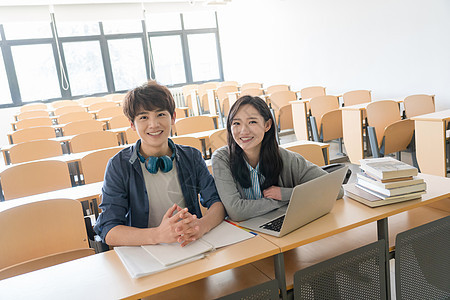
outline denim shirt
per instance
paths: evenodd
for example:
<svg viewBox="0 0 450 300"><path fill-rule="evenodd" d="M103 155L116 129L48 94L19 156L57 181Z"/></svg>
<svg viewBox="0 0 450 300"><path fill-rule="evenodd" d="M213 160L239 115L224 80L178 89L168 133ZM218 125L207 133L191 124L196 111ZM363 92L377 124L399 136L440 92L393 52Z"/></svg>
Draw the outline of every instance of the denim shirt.
<svg viewBox="0 0 450 300"><path fill-rule="evenodd" d="M94 229L104 242L107 234L112 228L118 225L125 225L140 228L148 228L148 223L149 209L148 194L146 188L141 166L136 150L140 148L140 139L136 144L122 150L113 157L108 163L106 168L104 181L102 189L102 202L99 206L102 210ZM199 218L202 216L197 195L201 195L200 200L203 206L209 208L213 203L221 201L220 200L212 175L209 172L200 152L196 149L191 147L179 145L175 145L175 160L178 173L178 177L182 192L188 209L191 214L195 214Z"/></svg>

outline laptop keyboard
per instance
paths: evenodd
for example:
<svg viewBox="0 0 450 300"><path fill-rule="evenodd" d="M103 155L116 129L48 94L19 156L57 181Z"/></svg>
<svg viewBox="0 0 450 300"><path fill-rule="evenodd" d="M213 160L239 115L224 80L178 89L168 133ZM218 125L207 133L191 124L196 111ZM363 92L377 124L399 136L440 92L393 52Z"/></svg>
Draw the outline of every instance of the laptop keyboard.
<svg viewBox="0 0 450 300"><path fill-rule="evenodd" d="M283 215L269 222L259 226L261 228L278 232L280 231L284 220L285 215Z"/></svg>

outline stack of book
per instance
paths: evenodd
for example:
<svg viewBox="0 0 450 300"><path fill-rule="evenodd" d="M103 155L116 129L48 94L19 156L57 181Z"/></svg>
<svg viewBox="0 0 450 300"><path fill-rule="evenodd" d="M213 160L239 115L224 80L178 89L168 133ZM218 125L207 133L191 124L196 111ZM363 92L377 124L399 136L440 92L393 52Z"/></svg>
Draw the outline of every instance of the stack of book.
<svg viewBox="0 0 450 300"><path fill-rule="evenodd" d="M426 192L426 184L423 179L417 177L418 173L417 168L390 157L364 159L360 161L360 167L362 172L357 174L357 183L345 186L345 192L347 196L372 207L410 200L419 198Z"/></svg>

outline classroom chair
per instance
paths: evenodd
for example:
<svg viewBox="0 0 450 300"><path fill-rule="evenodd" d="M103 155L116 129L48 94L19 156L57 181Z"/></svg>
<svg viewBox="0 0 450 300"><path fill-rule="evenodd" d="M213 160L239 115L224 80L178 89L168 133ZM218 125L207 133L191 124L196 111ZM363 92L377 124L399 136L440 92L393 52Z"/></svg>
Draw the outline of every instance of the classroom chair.
<svg viewBox="0 0 450 300"><path fill-rule="evenodd" d="M307 160L313 163L318 166L325 166L325 162L324 155L322 149L319 145L315 144L298 144L300 145L295 145L287 147L285 147L285 149L299 154L305 158Z"/></svg>
<svg viewBox="0 0 450 300"><path fill-rule="evenodd" d="M344 106L348 106L366 103L371 102L371 91L369 90L353 90L355 91L350 91L343 94L343 104Z"/></svg>
<svg viewBox="0 0 450 300"><path fill-rule="evenodd" d="M103 131L103 123L99 121L92 119L88 120L86 120L76 121L68 123L61 127L62 133L64 136L68 136L78 134L96 131Z"/></svg>
<svg viewBox="0 0 450 300"><path fill-rule="evenodd" d="M178 136L181 135L198 132L210 130L215 129L214 122L213 118L209 116L193 116L187 118L179 119L175 121L176 129L176 133Z"/></svg>
<svg viewBox="0 0 450 300"><path fill-rule="evenodd" d="M66 106L79 106L79 103L75 102L77 101L69 100L58 100L51 103L51 106L55 109Z"/></svg>
<svg viewBox="0 0 450 300"><path fill-rule="evenodd" d="M266 92L266 94L270 95L275 92L282 91L290 91L290 86L285 84L280 84L278 85L274 85L267 87Z"/></svg>
<svg viewBox="0 0 450 300"><path fill-rule="evenodd" d="M190 85L186 85L182 87L182 91L184 99L185 105L186 106L192 111L193 109L191 95L192 91L199 89L197 84L192 84Z"/></svg>
<svg viewBox="0 0 450 300"><path fill-rule="evenodd" d="M111 129L119 128L128 127L130 126L130 122L127 117L125 117L122 113L121 115L113 116L108 122L108 128Z"/></svg>
<svg viewBox="0 0 450 300"><path fill-rule="evenodd" d="M22 112L17 115L17 119L18 121L31 118L45 117L49 117L49 115L48 111L44 110L29 110L31 111L26 111Z"/></svg>
<svg viewBox="0 0 450 300"><path fill-rule="evenodd" d="M275 118L277 124L278 130L281 130L293 128L292 110L291 106L290 101L294 101L297 100L296 93L292 91L288 91L279 91L273 92L270 96L270 105L274 112Z"/></svg>
<svg viewBox="0 0 450 300"><path fill-rule="evenodd" d="M237 87L239 85L237 81L222 81L224 82L220 82L218 87L230 86L234 86Z"/></svg>
<svg viewBox="0 0 450 300"><path fill-rule="evenodd" d="M45 110L47 109L47 105L43 103L32 103L28 104L21 106L19 110L20 110L21 113L26 111L39 110Z"/></svg>
<svg viewBox="0 0 450 300"><path fill-rule="evenodd" d="M80 171L83 177L84 184L89 184L91 183L103 181L106 167L109 160L123 148L116 147L114 148L102 149L91 153L85 156L81 159L80 166Z"/></svg>
<svg viewBox="0 0 450 300"><path fill-rule="evenodd" d="M101 97L84 97L86 98L81 98L77 100L80 105L84 106L88 106L92 104L101 102L105 102L105 99Z"/></svg>
<svg viewBox="0 0 450 300"><path fill-rule="evenodd" d="M187 137L179 136L181 137L174 136L176 137L171 137L171 138L175 144L190 146L197 149L201 152L203 153L202 144L200 140L194 137Z"/></svg>
<svg viewBox="0 0 450 300"><path fill-rule="evenodd" d="M4 170L0 174L0 180L5 200L13 199L51 191L61 189L72 187L71 180L67 163L55 160L45 160L41 161L28 162L21 164L13 165Z"/></svg>
<svg viewBox="0 0 450 300"><path fill-rule="evenodd" d="M307 87L300 90L300 96L301 100L310 99L320 96L325 96L326 94L326 88L321 86L310 86L312 87Z"/></svg>
<svg viewBox="0 0 450 300"><path fill-rule="evenodd" d="M49 126L36 126L38 127L33 127L17 130L11 133L11 138L13 143L16 144L30 141L34 140L45 139L55 138L56 136L55 130L53 127Z"/></svg>
<svg viewBox="0 0 450 300"><path fill-rule="evenodd" d="M228 86L222 86L217 89L217 98L219 102L219 106L221 110L221 112L224 116L228 116L228 114L230 107L229 102L228 93L235 93L239 92L237 86L234 86L230 85Z"/></svg>
<svg viewBox="0 0 450 300"><path fill-rule="evenodd" d="M53 124L52 119L47 116L45 117L37 117L25 119L20 120L16 122L15 126L16 130L39 126L52 126Z"/></svg>
<svg viewBox="0 0 450 300"><path fill-rule="evenodd" d="M20 275L41 269L53 266L59 264L91 255L95 254L95 250L91 248L82 248L78 249L60 252L22 262L2 269L0 269L0 280Z"/></svg>
<svg viewBox="0 0 450 300"><path fill-rule="evenodd" d="M62 148L60 142L52 140L44 140L37 140L20 143L12 146L9 152L11 164L15 164L25 162L63 155Z"/></svg>
<svg viewBox="0 0 450 300"><path fill-rule="evenodd" d="M71 122L79 121L84 120L92 120L93 118L92 114L89 113L85 111L76 111L78 112L73 112L65 113L61 115L59 115L57 119L59 125L60 124L67 124Z"/></svg>
<svg viewBox="0 0 450 300"><path fill-rule="evenodd" d="M86 112L86 110L82 107L77 104L78 105L73 105L63 106L59 107L54 110L54 115L56 116L60 116L68 113L75 112Z"/></svg>
<svg viewBox="0 0 450 300"><path fill-rule="evenodd" d="M0 237L0 270L9 267L28 261L45 257L51 255L83 248L84 249L89 248L89 246L81 203L77 200L67 199L52 199L15 205L0 211L0 227L4 229Z"/></svg>
<svg viewBox="0 0 450 300"><path fill-rule="evenodd" d="M123 109L122 107L115 105L115 106L103 108L99 110L96 114L97 119L119 116L124 116Z"/></svg>
<svg viewBox="0 0 450 300"><path fill-rule="evenodd" d="M396 238L395 261L395 287L397 299L450 299L450 215L441 219L408 230L398 234Z"/></svg>
<svg viewBox="0 0 450 300"><path fill-rule="evenodd" d="M416 95L407 96L403 101L405 113L405 118L411 118L415 116L431 113L435 112L435 106L434 95L427 95L420 94Z"/></svg>
<svg viewBox="0 0 450 300"><path fill-rule="evenodd" d="M102 102L98 102L90 104L87 109L89 110L87 111L97 111L101 109L112 107L116 107L118 105L114 102L110 101L104 101Z"/></svg>
<svg viewBox="0 0 450 300"><path fill-rule="evenodd" d="M384 239L356 249L298 271L294 275L294 299L387 299L385 252L386 246L385 240Z"/></svg>
<svg viewBox="0 0 450 300"><path fill-rule="evenodd" d="M125 140L126 144L134 144L137 140L141 139L140 138L136 131L134 130L130 127L125 132Z"/></svg>
<svg viewBox="0 0 450 300"><path fill-rule="evenodd" d="M255 97L264 95L264 93L263 89L259 88L247 88L244 90L241 89L239 97L242 97L247 95Z"/></svg>
<svg viewBox="0 0 450 300"><path fill-rule="evenodd" d="M209 82L198 85L197 92L197 96L199 100L201 107L201 111L204 112L209 112L210 110L208 100L208 90L213 89L217 89L218 85L218 83L212 82Z"/></svg>
<svg viewBox="0 0 450 300"><path fill-rule="evenodd" d="M311 113L310 120L312 133L314 141L319 142L328 141L338 139L340 144L339 152L342 153L342 139L343 135L342 122L342 112L339 108L339 102L337 96L326 95L328 96L321 96L312 98L310 102Z"/></svg>
<svg viewBox="0 0 450 300"><path fill-rule="evenodd" d="M225 300L246 299L279 299L279 295L278 280L274 279L255 286L253 286L245 289L228 295L217 299L221 300Z"/></svg>
<svg viewBox="0 0 450 300"><path fill-rule="evenodd" d="M176 117L179 118L189 117L189 111L186 111L186 110L182 108L176 107L175 110Z"/></svg>
<svg viewBox="0 0 450 300"><path fill-rule="evenodd" d="M227 141L228 133L226 128L224 128L212 133L209 137L209 144L205 146L210 152L210 156L216 150L222 147L223 146L227 145Z"/></svg>
<svg viewBox="0 0 450 300"><path fill-rule="evenodd" d="M70 152L75 153L83 152L93 150L118 146L117 134L113 132L100 130L98 131L87 132L75 135L69 142Z"/></svg>
<svg viewBox="0 0 450 300"><path fill-rule="evenodd" d="M241 92L245 90L250 88L255 89L253 88L259 89L263 88L261 83L245 83L241 85L240 90Z"/></svg>
<svg viewBox="0 0 450 300"><path fill-rule="evenodd" d="M381 157L393 153L397 153L397 159L401 160L400 152L407 149L412 140L414 132L414 121L409 119L402 120L400 114L399 106L397 102L390 100L372 102L366 107L368 124L368 131L371 149L373 157ZM413 164L417 167L417 163L415 157L415 151L413 146L412 151Z"/></svg>

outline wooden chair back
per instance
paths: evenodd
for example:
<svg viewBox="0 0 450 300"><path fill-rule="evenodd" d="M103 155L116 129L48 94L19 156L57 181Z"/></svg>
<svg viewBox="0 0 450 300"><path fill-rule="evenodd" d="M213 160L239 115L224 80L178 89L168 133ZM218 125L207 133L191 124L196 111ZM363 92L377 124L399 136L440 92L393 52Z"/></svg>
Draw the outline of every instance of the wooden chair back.
<svg viewBox="0 0 450 300"><path fill-rule="evenodd" d="M293 101L297 100L297 97L295 92L286 90L284 91L277 91L270 94L270 101L272 109L276 111L280 110L281 107L288 105L290 105L289 101Z"/></svg>
<svg viewBox="0 0 450 300"><path fill-rule="evenodd" d="M337 97L335 96L327 95L325 96L321 96L315 97L310 100L311 115L315 117L316 118L316 122L319 129L320 131L320 127L322 123L322 117L324 114L333 110L339 109L339 101Z"/></svg>
<svg viewBox="0 0 450 300"><path fill-rule="evenodd" d="M123 109L122 107L115 105L117 106L108 107L101 109L96 113L97 119L119 116L124 116Z"/></svg>
<svg viewBox="0 0 450 300"><path fill-rule="evenodd" d="M295 152L301 155L307 160L319 166L324 166L325 162L323 154L322 149L319 145L315 144L302 144L298 145L295 145L284 148L290 151Z"/></svg>
<svg viewBox="0 0 450 300"><path fill-rule="evenodd" d="M79 111L77 112L71 112L63 114L58 117L58 123L61 124L67 124L71 122L79 121L84 120L92 120L93 118L92 114L89 113L85 111Z"/></svg>
<svg viewBox="0 0 450 300"><path fill-rule="evenodd" d="M266 92L269 96L270 95L275 92L282 91L290 91L290 86L285 84L280 84L278 85L274 85L267 87Z"/></svg>
<svg viewBox="0 0 450 300"><path fill-rule="evenodd" d="M69 143L71 151L71 153L76 153L93 150L118 146L118 141L116 133L108 131L94 131L78 134L71 139Z"/></svg>
<svg viewBox="0 0 450 300"><path fill-rule="evenodd" d="M16 144L35 140L55 138L56 136L55 130L53 127L49 126L36 126L38 127L33 127L21 129L16 131L12 132L11 137L14 144Z"/></svg>
<svg viewBox="0 0 450 300"><path fill-rule="evenodd" d="M140 138L136 131L131 128L131 127L126 130L125 135L126 143L128 144L132 144L136 142L136 141L140 139Z"/></svg>
<svg viewBox="0 0 450 300"><path fill-rule="evenodd" d="M49 255L29 260L7 267L0 270L0 280L16 276L34 271L52 266L73 260L85 257L91 255L95 254L95 250L91 248L79 248L81 249L70 250Z"/></svg>
<svg viewBox="0 0 450 300"><path fill-rule="evenodd" d="M62 148L60 142L52 140L37 140L33 141L25 142L16 144L9 149L10 159L11 163L14 164L36 160L52 157L63 155Z"/></svg>
<svg viewBox="0 0 450 300"><path fill-rule="evenodd" d="M219 87L229 86L233 86L237 87L239 85L237 81L224 81L219 83Z"/></svg>
<svg viewBox="0 0 450 300"><path fill-rule="evenodd" d="M227 116L230 108L229 101L228 97L229 97L228 93L237 92L238 92L238 90L237 86L229 85L227 86L222 86L217 89L217 97L219 101L221 108L223 114Z"/></svg>
<svg viewBox="0 0 450 300"><path fill-rule="evenodd" d="M307 87L300 90L300 95L302 100L307 99L311 99L315 97L321 96L325 96L326 94L326 88L321 86L310 86L312 87Z"/></svg>
<svg viewBox="0 0 450 300"><path fill-rule="evenodd" d="M19 111L22 112L36 110L45 110L47 109L47 105L43 103L29 103L31 104L27 104L20 107Z"/></svg>
<svg viewBox="0 0 450 300"><path fill-rule="evenodd" d="M43 161L37 161L14 165L2 171L0 178L5 200L7 200L38 194L71 187L71 183L69 171L67 163L61 161L51 160L47 160Z"/></svg>
<svg viewBox="0 0 450 300"><path fill-rule="evenodd" d="M393 123L386 127L384 134L384 155L397 152L407 149L407 148L411 141L414 133L414 121L409 119L400 120Z"/></svg>
<svg viewBox="0 0 450 300"><path fill-rule="evenodd" d="M88 120L84 120L71 122L66 124L67 125L62 126L62 132L64 136L66 136L84 133L96 131L103 131L103 123L99 121L92 119Z"/></svg>
<svg viewBox="0 0 450 300"><path fill-rule="evenodd" d="M88 106L88 111L97 111L101 109L112 107L116 107L118 105L114 102L110 101L102 101L104 102L99 102L93 103Z"/></svg>
<svg viewBox="0 0 450 300"><path fill-rule="evenodd" d="M54 115L57 116L61 116L61 115L73 112L86 112L86 109L78 105L71 105L67 106L63 106L59 107L54 110Z"/></svg>
<svg viewBox="0 0 450 300"><path fill-rule="evenodd" d="M102 149L89 154L83 157L81 160L80 166L81 170L81 174L83 174L83 179L85 184L88 184L103 181L106 167L109 160L123 148L116 147L114 148Z"/></svg>
<svg viewBox="0 0 450 300"><path fill-rule="evenodd" d="M205 148L210 149L211 153L211 154L216 150L223 146L227 145L227 139L228 133L226 127L222 129L217 131L213 133L209 136L209 144L205 146L207 147Z"/></svg>
<svg viewBox="0 0 450 300"><path fill-rule="evenodd" d="M293 123L293 119L292 110L291 104L287 104L289 105L282 106L278 112L278 122L280 130L294 129Z"/></svg>
<svg viewBox="0 0 450 300"><path fill-rule="evenodd" d="M339 99L335 96L328 95L326 96L320 96L312 98L310 102L311 116L315 118L319 137L321 134L321 141L327 141L343 137L342 120L342 113L339 109Z"/></svg>
<svg viewBox="0 0 450 300"><path fill-rule="evenodd" d="M92 104L101 102L105 102L105 99L102 97L84 97L86 98L81 98L77 100L81 105L88 106Z"/></svg>
<svg viewBox="0 0 450 300"><path fill-rule="evenodd" d="M407 118L411 118L415 116L435 112L435 108L434 95L429 95L420 94L416 95L407 96L404 100L404 104L405 114Z"/></svg>
<svg viewBox="0 0 450 300"><path fill-rule="evenodd" d="M241 85L240 90L241 91L243 91L247 89L252 88L260 89L262 88L262 84L260 83L245 83Z"/></svg>
<svg viewBox="0 0 450 300"><path fill-rule="evenodd" d="M367 103L371 102L371 91L369 90L353 90L355 91L350 91L343 94L343 102L345 106L348 106L360 104Z"/></svg>
<svg viewBox="0 0 450 300"><path fill-rule="evenodd" d="M185 137L181 136L179 137L171 137L171 138L175 144L190 146L197 149L201 152L202 152L202 144L200 140L196 138L192 137Z"/></svg>
<svg viewBox="0 0 450 300"><path fill-rule="evenodd" d="M89 247L81 203L77 200L67 199L53 199L27 203L0 210L0 225L3 229L0 238L0 269L16 265L26 261L62 252Z"/></svg>
<svg viewBox="0 0 450 300"><path fill-rule="evenodd" d="M79 103L75 101L71 100L58 100L53 102L52 101L51 105L54 109L66 106L79 106Z"/></svg>
<svg viewBox="0 0 450 300"><path fill-rule="evenodd" d="M185 105L191 109L191 110L193 109L191 96L191 92L198 89L198 85L196 84L192 84L190 85L186 85L182 87L182 89Z"/></svg>
<svg viewBox="0 0 450 300"><path fill-rule="evenodd" d="M113 116L108 122L109 129L121 128L130 126L130 122L127 117L126 118L123 114L121 115Z"/></svg>
<svg viewBox="0 0 450 300"><path fill-rule="evenodd" d="M215 129L214 124L213 118L212 118L208 116L192 116L194 117L190 117L176 120L175 122L177 135L181 135L198 132L210 130Z"/></svg>
<svg viewBox="0 0 450 300"><path fill-rule="evenodd" d="M369 103L366 108L368 123L368 125L375 128L377 138L378 146L380 147L382 143L382 138L384 135L386 127L391 124L397 121L401 120L400 112L398 103L394 101L390 100L385 100L381 101L377 101Z"/></svg>
<svg viewBox="0 0 450 300"><path fill-rule="evenodd" d="M197 92L203 111L210 111L208 97L207 91L211 89L217 89L218 85L218 83L214 82L208 82L206 83L200 84L198 87Z"/></svg>
<svg viewBox="0 0 450 300"><path fill-rule="evenodd" d="M52 126L53 124L52 119L47 116L48 117L40 117L24 119L16 122L15 126L16 128L16 130L33 127L40 126Z"/></svg>
<svg viewBox="0 0 450 300"><path fill-rule="evenodd" d="M48 111L44 110L29 110L31 111L26 111L22 112L17 115L17 120L22 120L32 118L45 117L49 117L49 115Z"/></svg>
<svg viewBox="0 0 450 300"><path fill-rule="evenodd" d="M260 96L264 94L264 91L260 88L248 88L244 90L241 90L240 97L248 95L253 97Z"/></svg>

